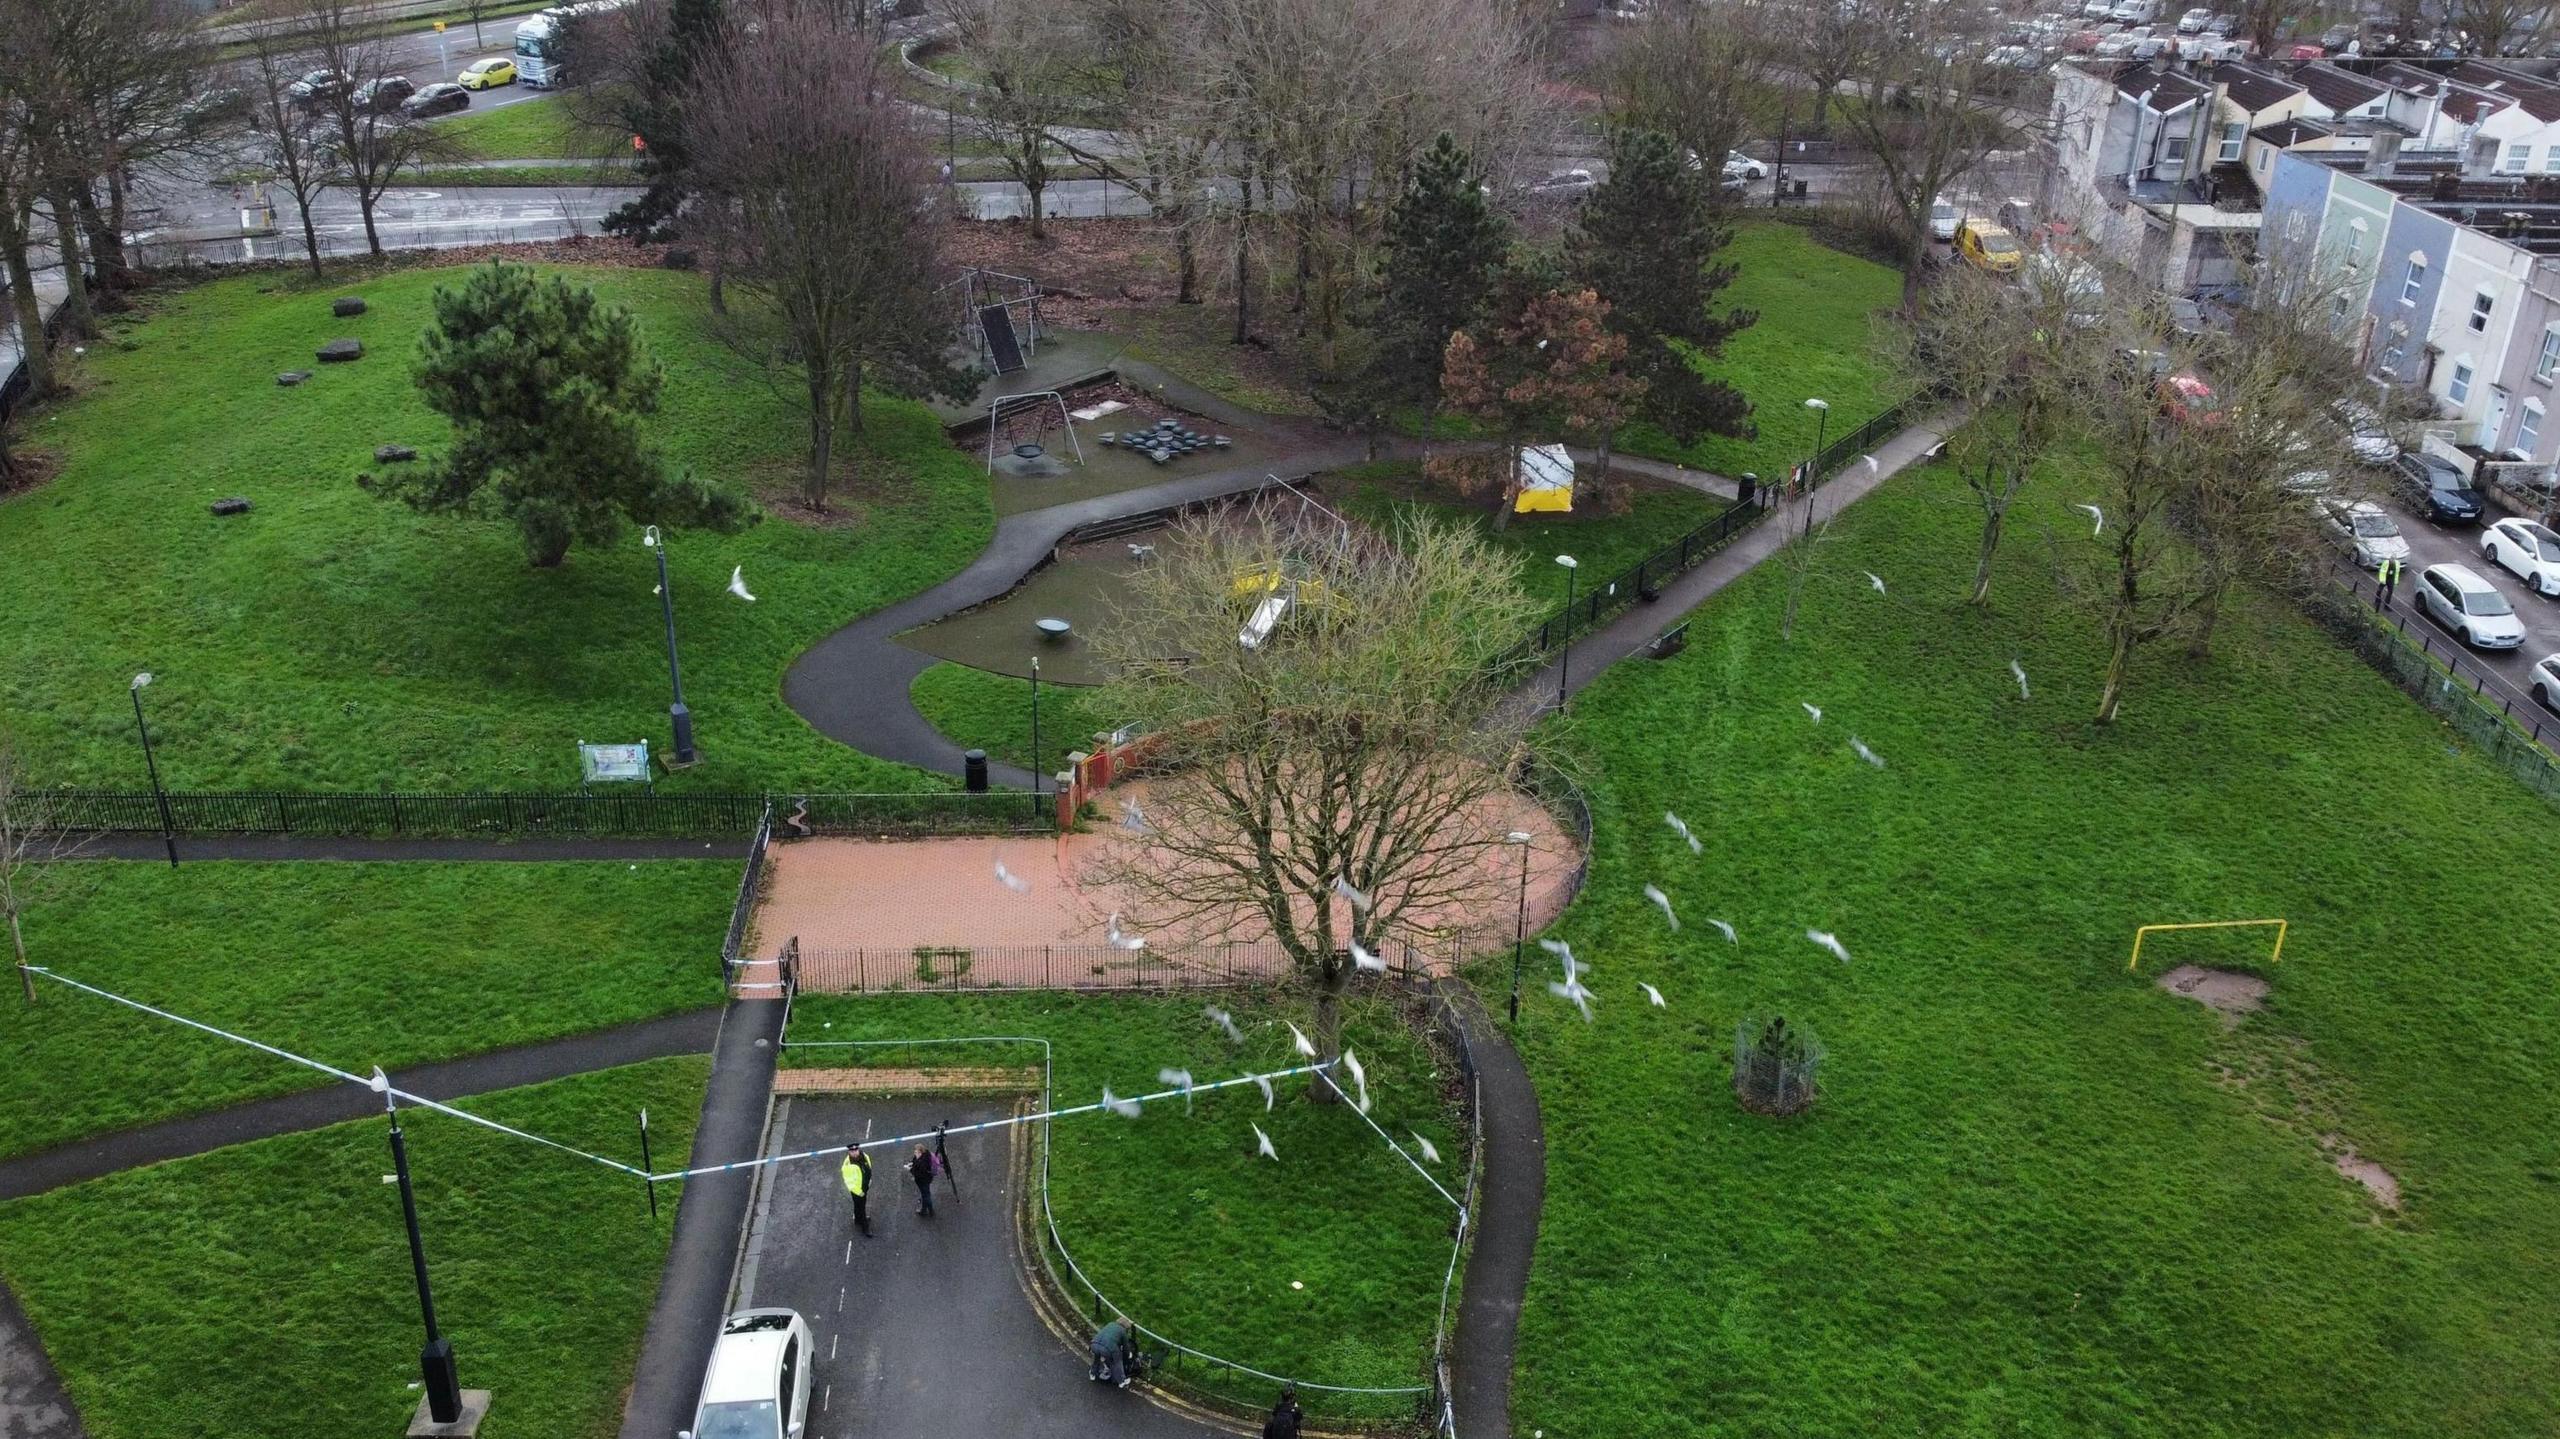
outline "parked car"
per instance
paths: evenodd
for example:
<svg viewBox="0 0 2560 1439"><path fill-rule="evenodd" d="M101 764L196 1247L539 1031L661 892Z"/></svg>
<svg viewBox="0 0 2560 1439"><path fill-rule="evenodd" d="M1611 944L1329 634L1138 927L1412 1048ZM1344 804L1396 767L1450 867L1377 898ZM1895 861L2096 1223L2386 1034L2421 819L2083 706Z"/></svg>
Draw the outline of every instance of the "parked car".
<svg viewBox="0 0 2560 1439"><path fill-rule="evenodd" d="M2169 318L2172 328L2182 335L2192 338L2201 336L2207 327L2206 317L2200 304L2192 298L2177 296L2168 301Z"/></svg>
<svg viewBox="0 0 2560 1439"><path fill-rule="evenodd" d="M2508 570L2526 581L2527 588L2541 596L2560 598L2560 534L2531 519L2506 518L2489 525L2483 533L2482 552L2492 564Z"/></svg>
<svg viewBox="0 0 2560 1439"><path fill-rule="evenodd" d="M343 72L331 69L316 69L306 73L287 87L287 98L296 105L308 109L316 109L348 94L353 89L354 81Z"/></svg>
<svg viewBox="0 0 2560 1439"><path fill-rule="evenodd" d="M186 130L199 131L249 117L252 109L251 98L246 90L235 87L220 87L207 90L191 98L178 108L175 117L179 125Z"/></svg>
<svg viewBox="0 0 2560 1439"><path fill-rule="evenodd" d="M482 90L513 84L518 80L517 68L510 59L492 57L476 61L464 68L457 77L457 82L467 89Z"/></svg>
<svg viewBox="0 0 2560 1439"><path fill-rule="evenodd" d="M2145 37L2135 41L2126 53L2126 58L2136 62L2147 63L2165 52L2174 53L2173 42L2157 38Z"/></svg>
<svg viewBox="0 0 2560 1439"><path fill-rule="evenodd" d="M1955 249L1967 262L1984 271L1997 274L2014 273L2023 262L2023 251L2014 236L2006 229L1979 219L1966 219L1956 228Z"/></svg>
<svg viewBox="0 0 2560 1439"><path fill-rule="evenodd" d="M2045 68L2046 58L2040 50L2024 45L2004 45L1993 48L1986 56L1986 63L1989 67L2023 73L2032 73Z"/></svg>
<svg viewBox="0 0 2560 1439"><path fill-rule="evenodd" d="M681 1433L678 1439L794 1439L805 1427L814 1356L809 1327L797 1312L786 1307L739 1310L724 1321L705 1375L692 1426Z"/></svg>
<svg viewBox="0 0 2560 1439"><path fill-rule="evenodd" d="M2522 645L2526 634L2509 601L2495 586L2465 565L2440 563L2422 570L2416 590L2419 607L2469 646L2485 649L2513 649Z"/></svg>
<svg viewBox="0 0 2560 1439"><path fill-rule="evenodd" d="M400 108L403 102L416 92L416 87L404 76L381 76L356 88L353 96L354 102L360 109L385 112Z"/></svg>
<svg viewBox="0 0 2560 1439"><path fill-rule="evenodd" d="M2436 455L2403 451L2394 464L2395 488L2421 517L2438 524L2466 525L2479 523L2484 513L2483 502L2468 480L2453 464Z"/></svg>
<svg viewBox="0 0 2560 1439"><path fill-rule="evenodd" d="M2390 464L2400 456L2401 448L2384 427L2380 414L2364 402L2350 398L2342 398L2333 402L2329 408L2344 434L2348 451L2358 461L2377 466Z"/></svg>
<svg viewBox="0 0 2560 1439"><path fill-rule="evenodd" d="M2324 51L2335 53L2343 50L2357 38L2357 26L2342 23L2331 26L2321 34L2318 42Z"/></svg>
<svg viewBox="0 0 2560 1439"><path fill-rule="evenodd" d="M2292 472L2277 483L2280 493L2306 500L2317 500L2332 494L2336 487L2333 473L2325 469L2314 468Z"/></svg>
<svg viewBox="0 0 2560 1439"><path fill-rule="evenodd" d="M1754 181L1766 179L1770 171L1767 164L1735 150L1729 151L1722 168L1724 174Z"/></svg>
<svg viewBox="0 0 2560 1439"><path fill-rule="evenodd" d="M2098 40L2091 53L2095 58L2102 59L2128 58L2141 40L2129 34L2120 33L2105 36Z"/></svg>
<svg viewBox="0 0 2560 1439"><path fill-rule="evenodd" d="M1938 197L1932 202L1930 225L1933 239L1952 241L1962 218L1962 211L1958 206L1943 197Z"/></svg>
<svg viewBox="0 0 2560 1439"><path fill-rule="evenodd" d="M2324 498L2314 503L2321 524L2334 541L2348 552L2359 569L2371 571L2387 560L2407 560L2413 551L2390 515L2372 502Z"/></svg>
<svg viewBox="0 0 2560 1439"><path fill-rule="evenodd" d="M2238 27L2238 18L2235 14L2217 13L2208 22L2205 27L2206 33L2221 37L2230 37Z"/></svg>
<svg viewBox="0 0 2560 1439"><path fill-rule="evenodd" d="M2179 33L2191 35L2203 33L2213 18L2213 13L2209 8L2197 7L2185 12L2178 21L2177 28Z"/></svg>
<svg viewBox="0 0 2560 1439"><path fill-rule="evenodd" d="M2544 657L2533 665L2529 674L2529 685L2534 698L2548 708L2560 713L2560 653Z"/></svg>
<svg viewBox="0 0 2560 1439"><path fill-rule="evenodd" d="M1588 169L1576 168L1554 173L1528 187L1531 194L1543 198L1580 198L1596 188L1597 181Z"/></svg>
<svg viewBox="0 0 2560 1439"><path fill-rule="evenodd" d="M2060 249L2047 248L2031 254L2025 268L2025 284L2037 305L2058 304L2067 326L2083 329L2098 323L2103 316L2104 281L2094 263Z"/></svg>
<svg viewBox="0 0 2560 1439"><path fill-rule="evenodd" d="M2159 411L2163 416L2176 422L2209 425L2220 423L2223 416L2221 399L2208 382L2191 373L2178 373L2161 378L2156 389Z"/></svg>
<svg viewBox="0 0 2560 1439"><path fill-rule="evenodd" d="M420 117L465 110L471 105L471 94L456 82L437 82L424 88L401 103L402 112Z"/></svg>
<svg viewBox="0 0 2560 1439"><path fill-rule="evenodd" d="M2108 19L2114 7L2113 0L2085 0L2080 9L2080 13L2083 18L2091 20L2104 20Z"/></svg>

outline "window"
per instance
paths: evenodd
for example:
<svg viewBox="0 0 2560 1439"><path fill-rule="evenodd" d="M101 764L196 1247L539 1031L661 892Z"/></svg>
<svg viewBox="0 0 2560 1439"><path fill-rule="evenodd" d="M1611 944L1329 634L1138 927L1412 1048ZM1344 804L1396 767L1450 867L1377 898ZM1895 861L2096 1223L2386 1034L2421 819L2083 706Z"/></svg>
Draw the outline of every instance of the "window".
<svg viewBox="0 0 2560 1439"><path fill-rule="evenodd" d="M2268 170L2273 151L2272 147L2262 147L2256 158L2256 169L2263 174Z"/></svg>
<svg viewBox="0 0 2560 1439"><path fill-rule="evenodd" d="M2538 442L2538 431L2544 415L2544 409L2539 403L2528 401L2522 406L2511 449L2529 459L2532 455Z"/></svg>
<svg viewBox="0 0 2560 1439"><path fill-rule="evenodd" d="M2236 162L2241 156L2246 134L2246 127L2244 122L2230 122L2223 127L2219 147L2219 160L2224 163Z"/></svg>
<svg viewBox="0 0 2560 1439"><path fill-rule="evenodd" d="M2546 173L2560 173L2560 144L2555 144L2546 149L2544 159L2544 169Z"/></svg>
<svg viewBox="0 0 2560 1439"><path fill-rule="evenodd" d="M797 1369L799 1362L797 1338L787 1341L780 1367L777 1401L785 1410L783 1417L788 1420L788 1408L793 1402L796 1392Z"/></svg>
<svg viewBox="0 0 2560 1439"><path fill-rule="evenodd" d="M2493 293L2485 288L2476 292L2468 319L2468 326L2471 332L2483 334L2487 332L2495 301Z"/></svg>
<svg viewBox="0 0 2560 1439"><path fill-rule="evenodd" d="M2363 218L2356 218L2348 224L2341 262L2346 270L2352 273L2360 272L2365 258L2366 245L2369 238L2369 226Z"/></svg>
<svg viewBox="0 0 2560 1439"><path fill-rule="evenodd" d="M2499 169L2505 173L2525 173L2529 168L2534 148L2529 144L2510 144L2505 149Z"/></svg>
<svg viewBox="0 0 2560 1439"><path fill-rule="evenodd" d="M2552 381L2556 372L2560 372L2560 324L2545 328L2533 373L2536 379L2547 383Z"/></svg>
<svg viewBox="0 0 2560 1439"><path fill-rule="evenodd" d="M2413 253L2408 260L2400 301L2405 306L2414 306L2418 301L2424 285L2427 266L2422 254Z"/></svg>
<svg viewBox="0 0 2560 1439"><path fill-rule="evenodd" d="M2449 401L2456 405L2467 404L2474 376L2474 367L2471 361L2466 357L2457 360L2451 373L2447 394Z"/></svg>
<svg viewBox="0 0 2560 1439"><path fill-rule="evenodd" d="M2163 160L2175 162L2183 161L2186 151L2186 138L2182 135L2171 135L2164 138L2163 147Z"/></svg>
<svg viewBox="0 0 2560 1439"><path fill-rule="evenodd" d="M2395 336L2383 352L2377 364L2377 372L2388 378L2398 379L2405 362L2405 340Z"/></svg>

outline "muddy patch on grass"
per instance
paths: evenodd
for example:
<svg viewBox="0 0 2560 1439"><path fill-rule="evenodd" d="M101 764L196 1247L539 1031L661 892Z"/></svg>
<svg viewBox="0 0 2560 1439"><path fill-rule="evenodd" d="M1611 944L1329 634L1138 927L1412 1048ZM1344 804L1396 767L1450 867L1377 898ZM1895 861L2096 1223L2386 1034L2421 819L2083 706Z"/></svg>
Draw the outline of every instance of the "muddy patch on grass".
<svg viewBox="0 0 2560 1439"><path fill-rule="evenodd" d="M2397 1178L2380 1163L2362 1155L2339 1134L2321 1135L2320 1145L2340 1174L2362 1186L2373 1201L2384 1210L2397 1211L2401 1208L2401 1190Z"/></svg>
<svg viewBox="0 0 2560 1439"><path fill-rule="evenodd" d="M2256 976L2183 964L2160 975L2156 983L2166 991L2196 1001L2221 1014L2225 1030L2238 1027L2242 1018L2261 1009L2271 986Z"/></svg>

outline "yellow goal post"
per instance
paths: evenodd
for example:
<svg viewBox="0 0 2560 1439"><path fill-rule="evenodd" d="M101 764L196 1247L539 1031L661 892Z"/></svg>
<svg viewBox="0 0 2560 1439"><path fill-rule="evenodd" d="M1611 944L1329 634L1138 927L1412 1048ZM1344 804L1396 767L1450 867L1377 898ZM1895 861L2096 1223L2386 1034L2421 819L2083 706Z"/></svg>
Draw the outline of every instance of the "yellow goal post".
<svg viewBox="0 0 2560 1439"><path fill-rule="evenodd" d="M2128 972L2137 970L2144 940L2150 934L2156 932L2243 927L2275 927L2276 934L2270 963L2280 962L2288 921L2284 918L2156 924L2137 927Z"/></svg>

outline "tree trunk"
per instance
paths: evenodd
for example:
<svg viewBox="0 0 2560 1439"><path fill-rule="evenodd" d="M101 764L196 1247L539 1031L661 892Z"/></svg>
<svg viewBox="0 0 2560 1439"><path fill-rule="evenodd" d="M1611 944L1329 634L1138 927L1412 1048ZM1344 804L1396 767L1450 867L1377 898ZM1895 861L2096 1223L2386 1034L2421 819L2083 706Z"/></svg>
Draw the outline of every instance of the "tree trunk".
<svg viewBox="0 0 2560 1439"><path fill-rule="evenodd" d="M75 206L59 190L48 202L47 208L54 218L59 255L66 288L65 300L58 310L60 333L65 338L93 339L97 332L84 269L82 250L77 231Z"/></svg>
<svg viewBox="0 0 2560 1439"><path fill-rule="evenodd" d="M2132 624L2128 617L2110 624L2111 653L2094 721L2099 724L2111 724L2116 719L2128 671L2133 644Z"/></svg>
<svg viewBox="0 0 2560 1439"><path fill-rule="evenodd" d="M38 1001L37 991L27 967L27 959L19 915L14 905L8 915L15 963L21 978L26 1002L32 1005Z"/></svg>
<svg viewBox="0 0 2560 1439"><path fill-rule="evenodd" d="M1826 133L1827 113L1832 97L1830 84L1822 84L1815 88L1813 113L1809 129L1818 134Z"/></svg>
<svg viewBox="0 0 2560 1439"><path fill-rule="evenodd" d="M1248 243L1250 226L1253 216L1253 195L1252 176L1248 173L1244 178L1242 186L1242 204L1234 246L1234 285L1236 293L1236 312L1232 343L1243 346L1249 339Z"/></svg>
<svg viewBox="0 0 2560 1439"><path fill-rule="evenodd" d="M39 400L51 394L55 384L28 249L27 221L31 213L22 210L13 218L6 233L0 235L0 261L5 263L24 363L30 383L29 398Z"/></svg>
<svg viewBox="0 0 2560 1439"><path fill-rule="evenodd" d="M1044 200L1046 181L1024 181L1029 200L1030 220L1030 237L1035 244L1045 242L1047 238L1045 226Z"/></svg>
<svg viewBox="0 0 2560 1439"><path fill-rule="evenodd" d="M322 277L323 269L319 244L311 212L310 198L307 191L296 193L296 204L310 271L315 280Z"/></svg>
<svg viewBox="0 0 2560 1439"><path fill-rule="evenodd" d="M809 464L804 484L804 501L812 510L824 511L834 436L834 396L833 377L825 366L812 362L807 371L809 406L810 440Z"/></svg>
<svg viewBox="0 0 2560 1439"><path fill-rule="evenodd" d="M1506 531L1513 517L1518 489L1522 446L1515 441L1505 443L1503 452L1505 471L1496 480L1497 501L1491 527L1496 532Z"/></svg>
<svg viewBox="0 0 2560 1439"><path fill-rule="evenodd" d="M861 398L862 364L857 360L847 365L844 389L848 433L857 436L864 432L864 412Z"/></svg>
<svg viewBox="0 0 2560 1439"><path fill-rule="evenodd" d="M2206 590L2200 606L2201 612L2187 648L2187 656L2192 659L2204 659L2210 655L2212 642L2219 618L2221 605L2228 585L2224 583L2211 586Z"/></svg>
<svg viewBox="0 0 2560 1439"><path fill-rule="evenodd" d="M709 302L711 313L716 316L725 316L727 312L725 300L726 239L714 238L709 275Z"/></svg>
<svg viewBox="0 0 2560 1439"><path fill-rule="evenodd" d="M1348 986L1351 966L1328 954L1323 960L1315 998L1314 1023L1318 1062L1333 1062L1341 1056L1341 1003ZM1314 1084L1312 1096L1319 1103L1338 1102L1338 1097L1320 1077Z"/></svg>
<svg viewBox="0 0 2560 1439"><path fill-rule="evenodd" d="M75 196L91 256L96 299L102 308L121 309L123 305L114 298L130 284L119 226L97 203L94 184L80 186ZM111 196L120 190L120 184L110 175ZM111 201L111 209L120 210L123 202L118 198Z"/></svg>
<svg viewBox="0 0 2560 1439"><path fill-rule="evenodd" d="M386 253L377 232L375 216L375 205L378 197L371 187L360 183L358 189L362 218L370 255L378 257Z"/></svg>
<svg viewBox="0 0 2560 1439"><path fill-rule="evenodd" d="M1178 218L1173 222L1177 265L1177 289L1176 304L1199 305L1198 280L1198 265L1195 242L1190 226L1185 218Z"/></svg>
<svg viewBox="0 0 2560 1439"><path fill-rule="evenodd" d="M1977 606L1986 606L1991 587L1994 559L2005 524L2005 506L1986 506L1973 581L1967 603Z"/></svg>

